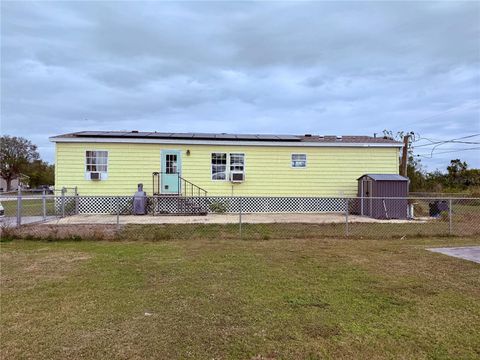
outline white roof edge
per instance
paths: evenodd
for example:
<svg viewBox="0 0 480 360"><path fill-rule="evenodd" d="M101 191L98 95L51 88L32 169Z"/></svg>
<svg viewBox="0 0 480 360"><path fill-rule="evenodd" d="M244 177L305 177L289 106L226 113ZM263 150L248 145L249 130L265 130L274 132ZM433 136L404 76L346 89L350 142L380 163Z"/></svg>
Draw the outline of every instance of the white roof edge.
<svg viewBox="0 0 480 360"><path fill-rule="evenodd" d="M348 143L334 142L330 143L324 142L282 142L274 141L270 142L266 141L236 141L214 140L216 141L204 140L174 139L155 139L133 138L97 138L51 137L48 139L52 142L71 143L123 143L158 144L172 144L195 145L249 146L290 147L375 147L400 148L404 145L400 143Z"/></svg>

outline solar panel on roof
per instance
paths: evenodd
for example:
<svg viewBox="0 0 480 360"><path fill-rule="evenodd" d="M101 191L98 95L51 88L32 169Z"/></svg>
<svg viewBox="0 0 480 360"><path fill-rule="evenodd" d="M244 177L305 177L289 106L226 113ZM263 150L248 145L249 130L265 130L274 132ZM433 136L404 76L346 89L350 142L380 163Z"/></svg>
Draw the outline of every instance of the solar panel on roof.
<svg viewBox="0 0 480 360"><path fill-rule="evenodd" d="M189 138L193 138L194 134L192 133L172 133L170 137L173 138L184 139Z"/></svg>
<svg viewBox="0 0 480 360"><path fill-rule="evenodd" d="M115 131L117 132L112 132L109 134L101 135L103 136L116 137L120 137L124 136L130 132L120 131Z"/></svg>
<svg viewBox="0 0 480 360"><path fill-rule="evenodd" d="M279 140L279 138L275 135L267 135L261 134L257 135L257 137L259 140Z"/></svg>
<svg viewBox="0 0 480 360"><path fill-rule="evenodd" d="M153 132L152 132L148 134L147 133L146 137L157 138L167 138L171 137L172 133Z"/></svg>
<svg viewBox="0 0 480 360"><path fill-rule="evenodd" d="M82 132L76 133L77 136L100 136L104 134L104 132L92 131L84 131Z"/></svg>
<svg viewBox="0 0 480 360"><path fill-rule="evenodd" d="M279 135L277 136L279 140L292 141L299 141L301 140L300 137L293 135Z"/></svg>
<svg viewBox="0 0 480 360"><path fill-rule="evenodd" d="M118 136L127 137L136 137L136 138L140 137L144 137L148 134L150 134L147 132L126 132L121 135Z"/></svg>
<svg viewBox="0 0 480 360"><path fill-rule="evenodd" d="M237 134L236 137L236 139L241 140L257 140L257 136L256 135L248 134Z"/></svg>
<svg viewBox="0 0 480 360"><path fill-rule="evenodd" d="M281 141L318 142L328 143L331 142L354 142L369 143L374 142L395 143L393 139L373 138L366 136L345 136L341 137L333 135L328 135L324 136L318 135L308 137L301 135L283 135L261 134L235 134L195 133L181 133L159 132L148 132L116 131L82 131L65 135L72 137L86 137L125 138L143 138L174 139L217 140L236 141Z"/></svg>
<svg viewBox="0 0 480 360"><path fill-rule="evenodd" d="M215 139L228 140L237 140L236 135L232 134L216 134L215 137Z"/></svg>
<svg viewBox="0 0 480 360"><path fill-rule="evenodd" d="M194 135L193 133L193 138L196 139L215 139L215 133L195 133Z"/></svg>

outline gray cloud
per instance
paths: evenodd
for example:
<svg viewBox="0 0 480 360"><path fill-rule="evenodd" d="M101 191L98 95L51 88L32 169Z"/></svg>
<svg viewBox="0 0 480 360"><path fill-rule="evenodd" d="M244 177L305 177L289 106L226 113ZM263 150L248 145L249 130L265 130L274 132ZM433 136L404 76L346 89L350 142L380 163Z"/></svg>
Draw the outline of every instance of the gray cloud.
<svg viewBox="0 0 480 360"><path fill-rule="evenodd" d="M412 130L428 138L447 139L480 132L480 4L473 2L311 2L256 2L181 2L177 3L143 2L8 2L2 2L1 106L2 132L28 137L38 144L46 160L53 161L53 147L47 140L48 136L66 132L91 129L128 129L174 131L352 134L381 133L382 129ZM440 155L423 161L429 168L444 167L450 158L460 156L475 166L480 166L480 152L471 151Z"/></svg>

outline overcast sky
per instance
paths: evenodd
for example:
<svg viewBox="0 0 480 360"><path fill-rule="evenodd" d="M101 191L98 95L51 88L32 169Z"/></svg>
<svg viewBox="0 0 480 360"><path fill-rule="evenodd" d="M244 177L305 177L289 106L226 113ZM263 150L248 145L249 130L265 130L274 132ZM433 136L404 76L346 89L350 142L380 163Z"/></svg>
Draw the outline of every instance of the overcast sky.
<svg viewBox="0 0 480 360"><path fill-rule="evenodd" d="M381 133L384 129L413 131L431 141L452 139L480 133L480 2L474 2L278 2L239 3L213 2L42 2L1 1L1 133L26 137L38 144L43 158L51 162L54 156L54 145L48 141L48 136L83 130L138 130L145 131L275 133L346 135ZM461 150L454 153L444 153L453 149L470 149L480 144L446 144L436 148L432 159L422 158L429 169L444 168L451 158L459 157L480 168L480 150ZM431 146L417 148L417 154L429 154ZM480 136L465 140L480 143ZM417 145L427 144L429 140L420 140Z"/></svg>

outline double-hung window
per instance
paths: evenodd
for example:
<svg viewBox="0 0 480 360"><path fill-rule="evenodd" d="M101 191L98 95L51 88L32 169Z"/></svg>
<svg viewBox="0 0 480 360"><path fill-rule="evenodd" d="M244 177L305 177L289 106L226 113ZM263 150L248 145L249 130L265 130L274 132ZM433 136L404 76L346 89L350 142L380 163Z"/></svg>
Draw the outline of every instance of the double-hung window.
<svg viewBox="0 0 480 360"><path fill-rule="evenodd" d="M102 179L106 178L108 171L108 151L96 151L87 150L85 154L86 154L86 162L85 160L86 168L86 173L88 177L92 173L100 173Z"/></svg>
<svg viewBox="0 0 480 360"><path fill-rule="evenodd" d="M230 180L230 173L245 173L245 154L241 153L211 153L211 179L214 180L226 181Z"/></svg>
<svg viewBox="0 0 480 360"><path fill-rule="evenodd" d="M242 153L230 153L230 171L233 172L244 172L244 161L245 155Z"/></svg>
<svg viewBox="0 0 480 360"><path fill-rule="evenodd" d="M294 168L305 168L307 163L307 155L305 154L292 154L291 157L291 166Z"/></svg>
<svg viewBox="0 0 480 360"><path fill-rule="evenodd" d="M225 153L212 153L211 156L211 179L214 180L223 180L223 181L227 180L227 154Z"/></svg>

